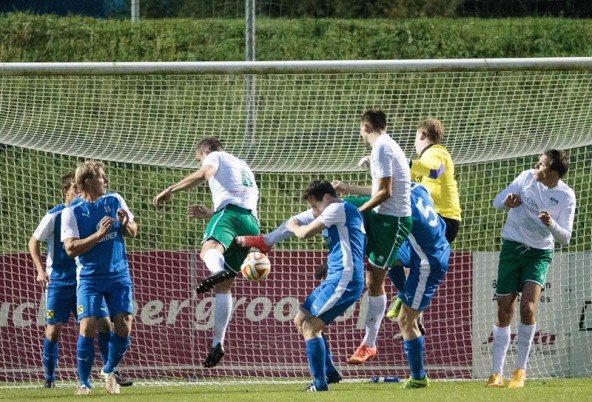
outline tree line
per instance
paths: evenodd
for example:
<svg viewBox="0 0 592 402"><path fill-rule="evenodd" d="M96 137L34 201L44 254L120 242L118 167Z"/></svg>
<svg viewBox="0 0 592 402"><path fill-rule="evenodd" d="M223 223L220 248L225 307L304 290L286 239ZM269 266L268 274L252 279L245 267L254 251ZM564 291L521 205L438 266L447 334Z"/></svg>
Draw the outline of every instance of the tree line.
<svg viewBox="0 0 592 402"><path fill-rule="evenodd" d="M257 17L282 18L327 18L350 19L389 18L450 17L504 18L513 17L542 17L547 16L571 18L592 18L592 1L588 0L364 0L255 0L256 13ZM245 0L140 0L140 18L242 18L245 13ZM3 0L0 4L0 12L23 11L42 14L48 13L60 15L78 14L104 18L125 18L129 16L131 0L55 0L49 1L27 0Z"/></svg>

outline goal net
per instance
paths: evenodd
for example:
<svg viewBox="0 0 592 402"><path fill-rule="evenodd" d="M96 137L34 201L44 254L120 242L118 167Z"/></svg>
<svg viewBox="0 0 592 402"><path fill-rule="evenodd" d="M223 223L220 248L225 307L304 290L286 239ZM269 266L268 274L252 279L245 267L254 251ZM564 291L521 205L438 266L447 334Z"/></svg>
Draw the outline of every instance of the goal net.
<svg viewBox="0 0 592 402"><path fill-rule="evenodd" d="M45 212L61 202L59 177L75 168L78 161L90 158L104 161L110 189L123 195L136 218L140 235L127 243L134 286L135 308L132 344L119 368L137 381L300 380L309 376L304 343L291 322L301 303L317 283L313 271L325 260L322 238L285 240L269 254L273 269L268 279L258 284L237 278L233 291L235 310L225 339L226 356L216 368L202 368L213 333L213 294L191 296L194 283L208 274L198 255L205 222L186 218L186 205L212 202L206 185L180 194L158 211L150 203L157 192L198 168L193 146L205 135L219 136L228 151L248 161L255 173L261 192L259 211L263 234L306 207L298 198L312 179L323 178L368 185L371 177L356 164L367 152L359 138L359 120L365 109L381 107L388 115L388 131L409 157L415 157L414 136L418 121L427 116L439 118L447 128L443 142L454 158L464 218L453 248L449 271L425 315L425 366L432 379L485 379L489 373L495 305L494 294L501 229L507 215L492 208L493 197L525 169L531 168L545 149L556 148L568 150L572 166L564 179L575 191L578 203L573 236L569 247L557 247L538 309L537 330L529 363L529 377L590 377L592 356L592 191L592 59L467 60L336 62L0 64L0 382L6 385L39 384L43 380L42 351L44 331L45 303L26 244ZM360 366L347 366L346 361L362 340L368 299L366 291L360 301L327 328L326 333L335 362L345 379L367 379L373 376L408 376L408 369L402 342L393 340L399 326L385 318L378 338L378 357ZM63 332L57 371L58 381L75 381L77 325L72 319ZM513 335L505 372L511 372L516 343ZM388 298L394 293L387 282Z"/></svg>

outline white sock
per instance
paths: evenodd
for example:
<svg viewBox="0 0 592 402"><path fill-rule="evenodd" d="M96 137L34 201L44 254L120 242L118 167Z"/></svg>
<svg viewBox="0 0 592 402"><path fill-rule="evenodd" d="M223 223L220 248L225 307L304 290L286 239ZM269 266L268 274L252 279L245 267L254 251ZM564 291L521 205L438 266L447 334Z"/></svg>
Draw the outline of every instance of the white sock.
<svg viewBox="0 0 592 402"><path fill-rule="evenodd" d="M222 253L216 249L209 249L204 255L203 261L212 274L220 272L224 270L224 265L225 261Z"/></svg>
<svg viewBox="0 0 592 402"><path fill-rule="evenodd" d="M492 373L498 373L503 377L503 368L508 348L510 343L511 337L511 326L503 327L498 327L494 324L493 331L492 354Z"/></svg>
<svg viewBox="0 0 592 402"><path fill-rule="evenodd" d="M219 343L223 345L225 337L226 330L232 315L232 308L233 302L231 293L216 293L215 297L214 318L214 336L212 342L212 347L216 346Z"/></svg>
<svg viewBox="0 0 592 402"><path fill-rule="evenodd" d="M528 359L529 354L532 344L536 328L536 324L532 325L527 325L520 323L518 328L517 341L517 353L515 361L515 368L519 368L523 370L526 370Z"/></svg>
<svg viewBox="0 0 592 402"><path fill-rule="evenodd" d="M365 323L365 336L363 341L367 346L372 348L376 346L376 341L382 320L385 313L387 300L386 294L379 296L369 296L368 301L368 308Z"/></svg>

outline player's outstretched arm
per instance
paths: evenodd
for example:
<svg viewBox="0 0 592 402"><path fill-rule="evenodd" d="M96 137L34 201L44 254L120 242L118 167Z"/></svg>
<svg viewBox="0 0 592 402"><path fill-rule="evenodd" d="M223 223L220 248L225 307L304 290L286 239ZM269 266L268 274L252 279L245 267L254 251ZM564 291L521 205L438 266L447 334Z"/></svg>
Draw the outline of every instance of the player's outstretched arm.
<svg viewBox="0 0 592 402"><path fill-rule="evenodd" d="M179 191L183 191L197 186L207 181L214 175L216 170L213 166L207 165L203 166L197 171L186 177L180 181L168 187L153 198L153 203L156 208L172 198L172 194Z"/></svg>
<svg viewBox="0 0 592 402"><path fill-rule="evenodd" d="M307 224L311 222L315 219L312 209L310 209L293 217L279 225L275 230L265 235L253 236L239 236L235 238L235 242L242 247L253 247L258 249L264 253L268 253L274 245L294 235L293 233L287 229L287 225L290 220L295 220L301 224Z"/></svg>
<svg viewBox="0 0 592 402"><path fill-rule="evenodd" d="M302 224L294 219L290 219L287 224L286 228L295 235L300 238L308 238L312 237L317 234L322 232L326 227L320 220L315 220L308 224Z"/></svg>
<svg viewBox="0 0 592 402"><path fill-rule="evenodd" d="M392 177L389 176L378 179L378 189L371 197L368 201L359 207L360 212L364 212L370 210L379 205L388 199L392 196Z"/></svg>
<svg viewBox="0 0 592 402"><path fill-rule="evenodd" d="M331 183L337 194L351 194L363 196L370 196L372 192L370 186L357 186L353 185L337 180Z"/></svg>

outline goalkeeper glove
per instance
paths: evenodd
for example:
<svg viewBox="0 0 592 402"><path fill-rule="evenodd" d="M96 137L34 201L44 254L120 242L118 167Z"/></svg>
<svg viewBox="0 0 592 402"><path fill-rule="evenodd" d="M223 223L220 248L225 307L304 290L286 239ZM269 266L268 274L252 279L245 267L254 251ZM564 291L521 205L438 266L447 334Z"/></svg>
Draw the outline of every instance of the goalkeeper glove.
<svg viewBox="0 0 592 402"><path fill-rule="evenodd" d="M370 165L370 160L371 160L370 156L365 156L361 158L357 165L358 166L367 169L369 169Z"/></svg>

